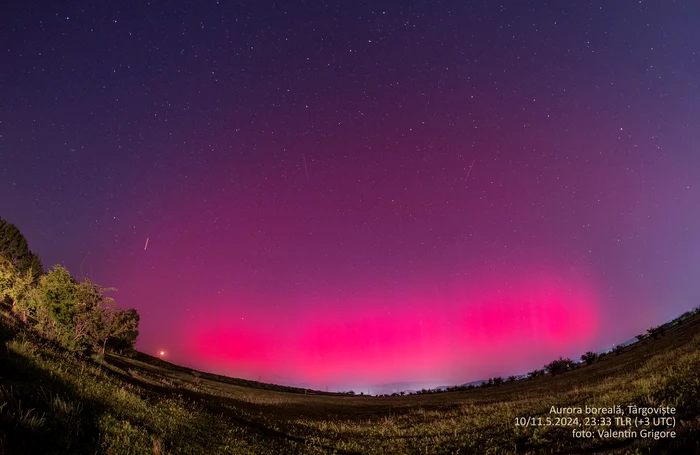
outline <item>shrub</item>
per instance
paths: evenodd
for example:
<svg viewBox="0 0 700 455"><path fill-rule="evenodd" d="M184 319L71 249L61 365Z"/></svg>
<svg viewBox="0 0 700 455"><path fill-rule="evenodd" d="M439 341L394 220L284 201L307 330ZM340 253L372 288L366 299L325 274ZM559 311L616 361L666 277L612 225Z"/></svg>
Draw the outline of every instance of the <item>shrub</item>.
<svg viewBox="0 0 700 455"><path fill-rule="evenodd" d="M653 339L657 339L662 336L663 336L665 332L665 328L663 326L659 326L657 327L648 329L647 331L649 336L653 338Z"/></svg>
<svg viewBox="0 0 700 455"><path fill-rule="evenodd" d="M597 354L591 351L587 352L581 356L581 360L585 362L588 366L589 365L593 363L597 360L598 356Z"/></svg>
<svg viewBox="0 0 700 455"><path fill-rule="evenodd" d="M553 361L546 365L545 364L545 369L550 372L552 376L563 373L573 368L574 362L568 358L564 358L560 357L559 359Z"/></svg>

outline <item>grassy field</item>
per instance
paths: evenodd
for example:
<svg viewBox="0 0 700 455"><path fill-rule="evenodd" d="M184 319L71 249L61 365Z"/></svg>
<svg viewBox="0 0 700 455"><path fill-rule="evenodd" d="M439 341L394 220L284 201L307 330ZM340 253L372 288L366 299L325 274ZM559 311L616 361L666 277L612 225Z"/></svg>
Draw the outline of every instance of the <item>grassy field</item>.
<svg viewBox="0 0 700 455"><path fill-rule="evenodd" d="M331 454L454 453L467 454L554 453L687 454L700 453L700 317L695 317L668 329L662 338L635 343L619 354L610 354L596 362L553 377L548 375L487 388L400 397L351 396L293 393L300 391L206 374L197 374L144 355L131 358L116 355L79 359L29 333L5 311L0 311L0 454L181 454ZM624 429L630 426L603 423L589 428L595 435L591 438L573 438L574 426L516 426L517 417L562 417L549 412L551 407L587 407L628 406L650 407L675 406L674 438L622 437L599 437L597 430L605 428ZM663 430L672 423L654 424L648 426ZM584 415L575 416L583 423Z"/></svg>

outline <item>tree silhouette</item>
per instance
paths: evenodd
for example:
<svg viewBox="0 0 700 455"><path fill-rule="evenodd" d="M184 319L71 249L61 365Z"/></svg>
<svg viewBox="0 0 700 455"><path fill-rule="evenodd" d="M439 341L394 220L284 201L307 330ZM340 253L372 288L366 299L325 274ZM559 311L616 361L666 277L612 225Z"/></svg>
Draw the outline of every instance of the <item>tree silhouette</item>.
<svg viewBox="0 0 700 455"><path fill-rule="evenodd" d="M565 372L573 368L574 362L568 358L559 357L559 359L552 361L548 364L544 366L546 370L550 372L554 376Z"/></svg>
<svg viewBox="0 0 700 455"><path fill-rule="evenodd" d="M649 336L653 338L653 339L657 339L662 336L663 336L665 332L665 328L663 326L659 326L657 327L648 329L647 331Z"/></svg>
<svg viewBox="0 0 700 455"><path fill-rule="evenodd" d="M24 274L28 271L32 271L32 276L37 277L44 272L39 255L29 250L28 244L26 239L15 225L0 218L0 256L4 256L8 260L16 267L20 274Z"/></svg>
<svg viewBox="0 0 700 455"><path fill-rule="evenodd" d="M581 360L585 362L587 365L591 365L593 363L598 359L598 355L591 351L587 352L581 356Z"/></svg>
<svg viewBox="0 0 700 455"><path fill-rule="evenodd" d="M32 288L32 284L35 279L31 269L23 273L16 268L9 259L0 254L0 303L8 298L12 308L17 312L21 313L22 320L26 322L23 311L21 311L22 304Z"/></svg>
<svg viewBox="0 0 700 455"><path fill-rule="evenodd" d="M98 311L95 323L97 339L101 342L101 351L104 355L108 342L113 341L110 346L120 350L133 348L135 342L138 335L138 326L140 318L135 309L126 310L122 310L116 306L112 299L105 299Z"/></svg>

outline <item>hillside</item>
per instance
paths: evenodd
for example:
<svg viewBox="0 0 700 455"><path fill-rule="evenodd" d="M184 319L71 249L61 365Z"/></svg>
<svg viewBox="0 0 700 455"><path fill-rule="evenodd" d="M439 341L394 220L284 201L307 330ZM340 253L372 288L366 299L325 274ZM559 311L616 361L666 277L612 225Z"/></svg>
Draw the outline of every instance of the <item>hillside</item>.
<svg viewBox="0 0 700 455"><path fill-rule="evenodd" d="M495 387L401 397L326 396L264 389L276 386L245 387L245 381L198 373L144 355L132 358L109 353L104 357L80 358L37 337L3 309L0 320L0 454L100 453L119 454L206 453L210 454L329 453L670 453L700 453L700 356L700 317L695 316L668 328L662 337L628 345L620 354L609 354L594 363L560 375L521 380ZM515 417L551 416L550 407L632 405L653 407L675 406L675 438L572 438L572 427L538 426L515 426Z"/></svg>

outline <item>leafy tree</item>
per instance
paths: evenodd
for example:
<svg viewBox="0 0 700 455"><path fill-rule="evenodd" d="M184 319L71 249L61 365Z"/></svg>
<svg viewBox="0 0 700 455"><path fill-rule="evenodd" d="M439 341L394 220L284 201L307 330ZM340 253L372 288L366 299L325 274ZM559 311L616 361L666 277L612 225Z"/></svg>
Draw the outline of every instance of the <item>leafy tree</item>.
<svg viewBox="0 0 700 455"><path fill-rule="evenodd" d="M75 348L73 341L75 341L74 324L79 308L77 303L78 297L77 284L64 267L56 265L52 270L40 278L36 296L29 309L34 313L38 326L48 337L56 340L69 349Z"/></svg>
<svg viewBox="0 0 700 455"><path fill-rule="evenodd" d="M114 289L100 287L86 279L80 282L76 281L63 266L58 265L41 277L35 289L27 295L20 309L28 312L39 330L51 339L55 340L68 349L77 352L86 352L100 341L103 352L108 340L120 340L127 345L132 345L138 333L138 315L135 310L123 311L116 308L112 299L104 296L103 293Z"/></svg>
<svg viewBox="0 0 700 455"><path fill-rule="evenodd" d="M0 256L0 301L8 299L13 309L18 309L17 304L22 302L30 290L34 277L31 270L22 273L15 267L9 259L4 256Z"/></svg>
<svg viewBox="0 0 700 455"><path fill-rule="evenodd" d="M507 378L507 382L511 383L516 381L516 376L512 375Z"/></svg>
<svg viewBox="0 0 700 455"><path fill-rule="evenodd" d="M107 346L115 350L132 350L139 333L138 328L140 317L135 309L123 310L119 309L114 303L112 299L108 299L103 307L101 308L100 319L97 324L98 339L101 343L101 350L103 355Z"/></svg>
<svg viewBox="0 0 700 455"><path fill-rule="evenodd" d="M76 283L76 313L73 320L74 344L79 345L80 350L86 350L93 345L99 340L99 330L101 327L101 317L106 307L113 303L112 299L104 297L103 293L112 289L104 288L85 279L81 282Z"/></svg>
<svg viewBox="0 0 700 455"><path fill-rule="evenodd" d="M92 283L87 279L78 283L63 266L57 265L48 273L40 278L38 287L40 299L37 306L43 306L46 313L45 317L40 317L40 323L47 332L69 350L80 352L88 350L96 341L97 322L104 300L102 293L105 289Z"/></svg>
<svg viewBox="0 0 700 455"><path fill-rule="evenodd" d="M27 241L16 226L0 218L0 256L3 256L11 262L21 274L32 271L33 276L37 276L44 272L39 256L29 250Z"/></svg>
<svg viewBox="0 0 700 455"><path fill-rule="evenodd" d="M498 388L504 382L502 377L496 377L494 378L493 379L493 385L497 386Z"/></svg>
<svg viewBox="0 0 700 455"><path fill-rule="evenodd" d="M586 362L587 365L591 365L593 363L598 359L598 355L591 351L587 352L581 356L581 360L585 362Z"/></svg>

